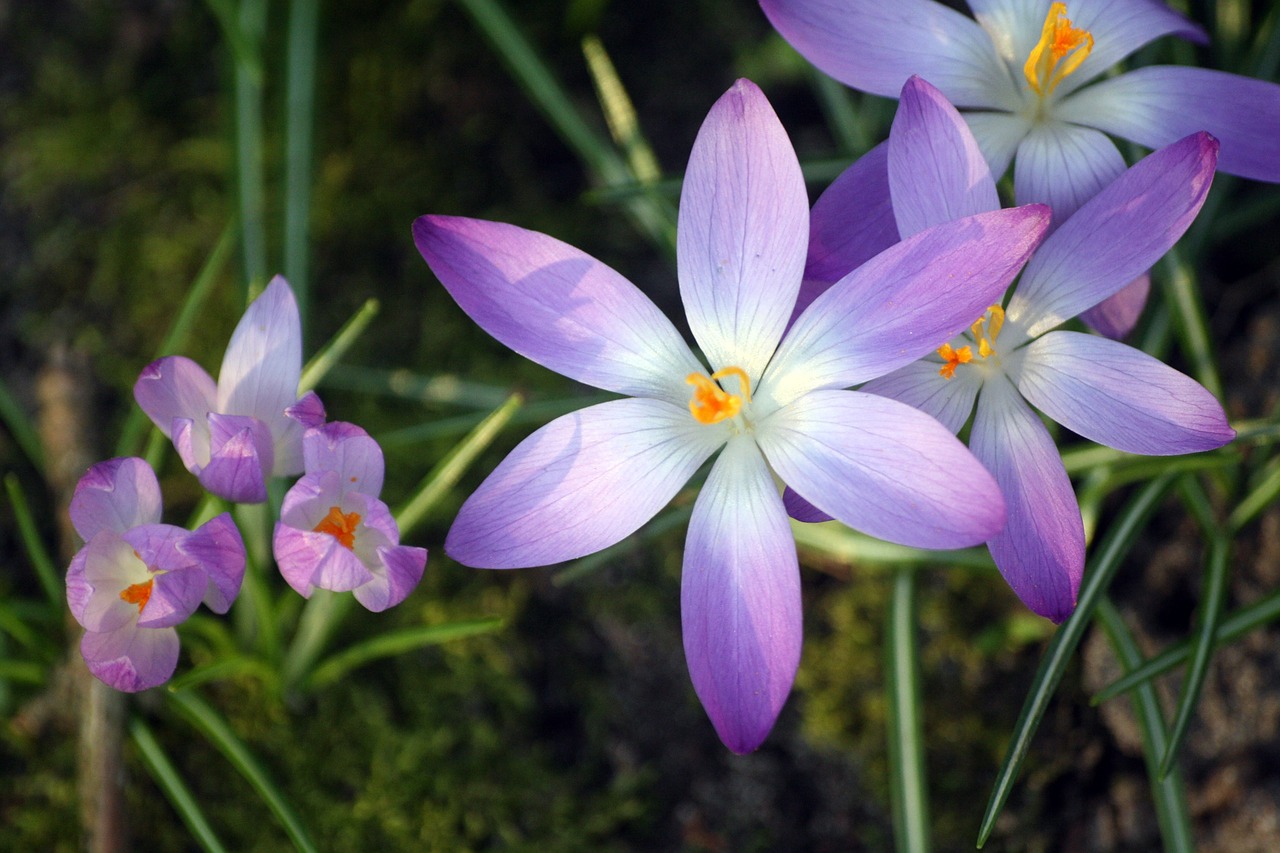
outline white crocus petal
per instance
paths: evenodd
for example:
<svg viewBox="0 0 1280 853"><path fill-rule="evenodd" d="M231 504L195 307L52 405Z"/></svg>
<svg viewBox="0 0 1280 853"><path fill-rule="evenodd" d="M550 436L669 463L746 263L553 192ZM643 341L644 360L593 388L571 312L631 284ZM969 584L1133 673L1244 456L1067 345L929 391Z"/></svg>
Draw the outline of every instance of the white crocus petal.
<svg viewBox="0 0 1280 853"><path fill-rule="evenodd" d="M930 359L921 359L882 377L876 378L860 387L861 391L897 400L930 415L954 434L959 432L973 411L974 403L983 381L978 369L959 366L950 380L939 374L943 363Z"/></svg>

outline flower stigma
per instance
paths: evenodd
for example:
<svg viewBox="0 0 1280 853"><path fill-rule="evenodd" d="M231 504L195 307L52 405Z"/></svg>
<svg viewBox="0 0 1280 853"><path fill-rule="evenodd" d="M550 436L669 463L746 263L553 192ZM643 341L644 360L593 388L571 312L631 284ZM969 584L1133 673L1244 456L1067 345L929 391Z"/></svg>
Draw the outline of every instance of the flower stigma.
<svg viewBox="0 0 1280 853"><path fill-rule="evenodd" d="M120 592L119 598L127 603L136 605L140 614L148 602L153 590L154 579L149 579L145 582L130 585Z"/></svg>
<svg viewBox="0 0 1280 853"><path fill-rule="evenodd" d="M1091 52L1094 42L1092 34L1087 30L1074 27L1067 16L1065 3L1053 2L1045 19L1040 39L1029 55L1023 69L1027 80L1032 89L1042 98L1051 93L1063 79L1075 71Z"/></svg>
<svg viewBox="0 0 1280 853"><path fill-rule="evenodd" d="M327 515L313 528L313 532L326 533L336 538L340 544L349 550L354 550L354 545L356 529L361 520L361 515L356 512L343 514L338 506L331 506Z"/></svg>
<svg viewBox="0 0 1280 853"><path fill-rule="evenodd" d="M953 378L957 365L966 364L972 360L972 348L966 345L957 350L952 347L949 342L938 348L937 354L943 358L944 362L938 373L948 380Z"/></svg>
<svg viewBox="0 0 1280 853"><path fill-rule="evenodd" d="M751 400L750 381L745 371L735 366L730 366L711 374L710 378L700 373L692 373L687 376L686 382L695 387L689 404L690 412L697 421L703 424L710 425L735 417L740 413L744 399L748 404ZM713 381L732 375L739 379L742 395L730 394Z"/></svg>
<svg viewBox="0 0 1280 853"><path fill-rule="evenodd" d="M1003 326L1004 320L1004 309L998 305L991 305L984 314L970 326L970 335L978 347L978 354L984 360L995 354L995 342ZM973 354L971 346L966 345L956 349L949 342L939 347L936 352L944 361L939 371L940 375L949 380L953 378L957 367L972 362Z"/></svg>

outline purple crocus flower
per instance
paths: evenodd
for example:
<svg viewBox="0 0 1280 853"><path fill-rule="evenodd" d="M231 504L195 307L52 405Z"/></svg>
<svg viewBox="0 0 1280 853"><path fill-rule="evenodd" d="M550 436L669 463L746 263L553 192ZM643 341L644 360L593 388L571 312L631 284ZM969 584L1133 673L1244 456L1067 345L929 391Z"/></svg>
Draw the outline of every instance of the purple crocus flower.
<svg viewBox="0 0 1280 853"><path fill-rule="evenodd" d="M217 613L225 613L238 593L245 569L245 547L229 513L221 514L192 531L161 523L161 493L153 470L143 459L133 457L112 459L92 466L78 483L69 509L74 527L87 543L73 558L67 574L67 594L72 614L86 630L80 650L92 674L112 688L133 693L167 682L175 668L180 647L175 626L190 616L202 601Z"/></svg>
<svg viewBox="0 0 1280 853"><path fill-rule="evenodd" d="M147 365L134 386L134 398L156 426L170 436L185 466L209 492L234 502L255 503L267 499L266 478L301 473L303 422L285 414L294 405L305 411L322 410L313 393L297 398L301 371L301 324L297 304L287 282L278 275L248 308L233 333L216 382L197 364L184 356L167 356Z"/></svg>
<svg viewBox="0 0 1280 853"><path fill-rule="evenodd" d="M1220 170L1271 183L1280 180L1280 159L1274 141L1280 137L1280 85L1231 74L1190 67L1150 66L1094 81L1150 41L1171 34L1204 43L1203 30L1157 0L967 0L976 20L930 0L761 0L762 9L779 32L804 56L834 78L863 91L894 98L911 74L925 77L962 110L995 176L1001 176L1015 158L1016 203L1049 203L1059 224L1126 168L1108 133L1157 149L1198 131L1208 131L1221 141Z"/></svg>
<svg viewBox="0 0 1280 853"><path fill-rule="evenodd" d="M462 564L494 568L534 567L582 557L624 539L657 513L717 450L721 450L694 505L684 556L681 608L686 657L695 689L723 742L736 753L756 749L771 728L793 682L801 647L800 586L796 551L774 474L840 521L879 537L925 548L950 548L983 541L1003 525L1003 503L989 475L937 421L895 401L843 389L907 364L966 326L1011 280L1048 225L1043 206L984 214L927 230L879 255L836 284L787 329L799 290L809 226L807 197L795 152L771 107L756 85L742 79L714 104L694 143L681 195L678 228L678 279L690 327L711 368L705 367L665 316L635 286L603 263L550 237L503 223L425 215L413 225L416 247L457 302L485 330L516 351L566 376L628 397L562 416L523 440L464 504L446 540L445 550ZM954 501L950 485L959 476L971 490L964 501Z"/></svg>
<svg viewBox="0 0 1280 853"><path fill-rule="evenodd" d="M1139 271L1147 269L1178 240L1199 211L1211 183L1218 146L1210 135L1200 132L1150 154L1087 202L1040 245L1004 308L996 299L965 332L928 357L865 384L861 390L901 400L928 412L953 431L959 431L976 407L969 445L999 482L1008 508L1008 525L987 543L997 565L1020 598L1037 613L1059 622L1073 611L1084 563L1084 531L1074 493L1053 441L1029 403L1054 420L1086 438L1123 451L1153 455L1180 454L1218 448L1235 437L1220 404L1197 382L1140 351L1113 340L1056 328L1117 291ZM906 85L888 144L888 178L898 230L906 236L937 222L997 205L994 183L966 123L940 92L917 78Z"/></svg>
<svg viewBox="0 0 1280 853"><path fill-rule="evenodd" d="M315 588L353 592L357 600L371 611L382 611L403 601L421 580L427 557L427 549L400 545L397 525L386 505L379 498L384 476L384 459L378 443L359 427L349 423L335 422L306 430L303 441L306 474L285 494L273 541L277 564L289 585L308 599Z"/></svg>

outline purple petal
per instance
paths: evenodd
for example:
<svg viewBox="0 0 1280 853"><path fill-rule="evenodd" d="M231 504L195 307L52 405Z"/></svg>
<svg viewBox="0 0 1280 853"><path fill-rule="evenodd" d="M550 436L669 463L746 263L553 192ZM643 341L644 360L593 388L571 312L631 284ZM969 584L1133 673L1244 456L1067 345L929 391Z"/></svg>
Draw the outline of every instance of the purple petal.
<svg viewBox="0 0 1280 853"><path fill-rule="evenodd" d="M1007 306L1007 320L1020 326L1028 337L1035 337L1112 295L1149 268L1180 238L1200 210L1212 181L1217 145L1208 134L1196 134L1149 155L1099 192L1047 239L1032 259Z"/></svg>
<svg viewBox="0 0 1280 853"><path fill-rule="evenodd" d="M358 426L343 422L334 422L307 431L303 441L306 473L328 470L336 471L343 483L343 489L362 493L377 498L382 489L385 465L383 454L377 442Z"/></svg>
<svg viewBox="0 0 1280 853"><path fill-rule="evenodd" d="M784 506L789 516L798 521L806 523L820 523L834 520L833 517L823 512L803 498L789 486L784 489L783 498Z"/></svg>
<svg viewBox="0 0 1280 853"><path fill-rule="evenodd" d="M781 406L814 389L846 387L884 374L936 349L981 316L988 306L1000 300L1007 286L1040 241L1048 222L1048 209L1040 205L982 214L931 228L887 249L821 295L789 330L760 388Z"/></svg>
<svg viewBox="0 0 1280 853"><path fill-rule="evenodd" d="M681 614L685 653L694 688L725 746L737 753L752 752L765 739L790 691L800 657L802 630L799 572L795 546L784 509L767 467L750 438L731 440L713 468L695 504L690 523L682 571Z"/></svg>
<svg viewBox="0 0 1280 853"><path fill-rule="evenodd" d="M962 444L937 421L897 401L853 391L815 391L777 412L758 428L758 441L777 474L815 507L851 527L886 540L917 547L940 549L964 547L985 541L1004 525L1004 507L996 483Z"/></svg>
<svg viewBox="0 0 1280 853"><path fill-rule="evenodd" d="M936 419L953 434L957 434L966 422L973 410L975 400L982 383L982 376L974 369L959 368L950 380L940 374L941 362L923 358L884 376L874 379L860 387L861 391L897 400L923 412Z"/></svg>
<svg viewBox="0 0 1280 853"><path fill-rule="evenodd" d="M1004 496L1008 514L1006 527L987 542L998 568L1020 599L1034 612L1059 624L1074 610L1083 570L1085 547L1083 525L1072 488L1053 441L1041 421L1007 382L987 382L978 404L970 440L971 449L994 476Z"/></svg>
<svg viewBox="0 0 1280 853"><path fill-rule="evenodd" d="M87 632L81 642L81 652L91 673L102 682L117 690L132 693L160 685L171 678L175 669L179 653L179 639L173 628L141 628L130 622L116 630L101 633Z"/></svg>
<svg viewBox="0 0 1280 853"><path fill-rule="evenodd" d="M336 537L327 533L295 529L281 522L276 525L273 540L273 550L279 570L289 585L308 599L316 587L336 591L350 591L372 580L374 576L353 551L343 546Z"/></svg>
<svg viewBox="0 0 1280 853"><path fill-rule="evenodd" d="M1114 143L1103 134L1093 129L1059 122L1037 124L1027 135L1019 146L1015 166L1015 197L1018 204L1047 203L1053 211L1053 227L1059 227L1086 202L1125 171L1125 163Z"/></svg>
<svg viewBox="0 0 1280 853"><path fill-rule="evenodd" d="M1151 282L1149 273L1143 273L1111 296L1079 315L1085 323L1105 336L1118 340L1125 338L1136 325L1145 307L1149 294Z"/></svg>
<svg viewBox="0 0 1280 853"><path fill-rule="evenodd" d="M1196 381L1137 349L1112 340L1075 332L1055 331L1035 340L1026 349L1018 384L1026 399L1054 420L1089 439L1120 450L1147 455L1169 455L1211 450L1230 442L1235 435L1219 402Z"/></svg>
<svg viewBox="0 0 1280 853"><path fill-rule="evenodd" d="M139 627L148 628L174 627L184 621L195 611L206 591L209 581L202 565L182 548L192 534L183 528L165 524L150 524L133 528L123 534L122 538L150 571L151 589L145 605L137 615ZM127 584L110 589L119 596Z"/></svg>
<svg viewBox="0 0 1280 853"><path fill-rule="evenodd" d="M803 176L789 139L764 94L750 81L740 80L711 108L695 140L682 186L677 233L677 264L681 295L693 334L713 369L731 366L742 368L753 382L758 379L776 348L794 307L804 268L809 226L809 206Z"/></svg>
<svg viewBox="0 0 1280 853"><path fill-rule="evenodd" d="M218 411L225 414L251 416L264 422L273 434L296 424L285 416L285 411L297 402L301 370L302 345L301 322L296 301L286 281L277 275L249 306L234 331L222 363L218 384Z"/></svg>
<svg viewBox="0 0 1280 853"><path fill-rule="evenodd" d="M87 542L73 557L68 568L65 579L67 596L69 608L77 622L84 626L84 615L93 594L93 587L85 575L85 565L89 548Z"/></svg>
<svg viewBox="0 0 1280 853"><path fill-rule="evenodd" d="M809 245L804 276L793 313L792 322L826 289L868 260L899 241L889 189L887 162L888 146L881 143L858 159L835 180L814 204L810 217Z"/></svg>
<svg viewBox="0 0 1280 853"><path fill-rule="evenodd" d="M1032 123L1020 114L997 112L968 112L963 115L978 146L983 153L993 177L998 180L1008 169L1022 141L1032 127Z"/></svg>
<svg viewBox="0 0 1280 853"><path fill-rule="evenodd" d="M270 434L265 424L257 418L210 413L208 417L213 451L209 463L197 474L201 485L210 492L227 500L240 503L259 503L266 500L266 475L272 469L273 453Z"/></svg>
<svg viewBox="0 0 1280 853"><path fill-rule="evenodd" d="M702 368L670 321L634 285L600 261L549 236L502 223L442 216L424 216L414 221L413 234L419 252L462 309L489 334L521 355L571 378L604 389L630 395L656 397L678 405L688 398L685 376Z"/></svg>
<svg viewBox="0 0 1280 853"><path fill-rule="evenodd" d="M427 550L419 547L405 546L383 546L378 549L379 565L372 568L374 579L352 591L356 599L370 611L380 612L400 603L416 588L422 577L427 559Z"/></svg>
<svg viewBox="0 0 1280 853"><path fill-rule="evenodd" d="M78 482L70 504L69 515L78 534L86 541L99 531L105 529L120 533L139 525L159 522L162 511L161 493L156 475L149 464L137 457L121 457L94 464Z"/></svg>
<svg viewBox="0 0 1280 853"><path fill-rule="evenodd" d="M226 613L237 596L243 580L246 562L246 552L243 540L229 513L222 513L199 527L180 543L179 548L199 562L209 579L203 600L210 609L219 614Z"/></svg>
<svg viewBox="0 0 1280 853"><path fill-rule="evenodd" d="M196 363L182 356L160 358L143 369L134 387L134 397L140 407L155 425L177 444L178 439L174 422L178 420L200 425L199 430L187 437L188 448L181 458L189 470L200 467L207 461L209 452L207 431L203 429L208 413L217 409L217 388L212 378Z"/></svg>
<svg viewBox="0 0 1280 853"><path fill-rule="evenodd" d="M340 474L329 470L319 470L302 477L287 491L283 499L279 516L280 521L289 526L310 531L321 522L333 506L342 506L344 495Z"/></svg>
<svg viewBox="0 0 1280 853"><path fill-rule="evenodd" d="M1196 132L1208 131L1222 143L1218 166L1222 171L1257 180L1280 183L1280 157L1276 153L1276 141L1280 136L1280 85L1217 71L1197 68L1156 66L1138 69L1088 87L1062 103L1058 112L1061 118L1097 128L1154 149Z"/></svg>
<svg viewBox="0 0 1280 853"><path fill-rule="evenodd" d="M795 49L825 73L857 89L888 97L897 97L907 78L916 73L935 84L952 103L965 107L1017 109L1019 97L1010 76L997 57L988 36L972 19L931 0L761 0L761 6L772 24Z"/></svg>
<svg viewBox="0 0 1280 853"><path fill-rule="evenodd" d="M462 506L448 535L444 550L461 564L478 567L511 568L548 565L592 553L624 539L657 513L728 436L728 425L703 426L687 412L657 400L625 399L600 404L556 419L521 442Z"/></svg>
<svg viewBox="0 0 1280 853"><path fill-rule="evenodd" d="M73 561L68 580L69 585L68 596L73 614L79 623L88 630L97 632L114 630L135 621L138 614L138 607L121 599L120 593L136 584L144 584L152 580L153 575L130 543L113 531L102 530L90 540Z"/></svg>
<svg viewBox="0 0 1280 853"><path fill-rule="evenodd" d="M920 78L912 76L904 87L889 138L888 170L893 209L899 233L906 238L935 225L1001 208L996 187L987 163L963 118L938 90Z"/></svg>
<svg viewBox="0 0 1280 853"><path fill-rule="evenodd" d="M324 424L327 416L323 403L314 391L308 391L294 404L285 410L285 416L297 422L305 428L319 427Z"/></svg>

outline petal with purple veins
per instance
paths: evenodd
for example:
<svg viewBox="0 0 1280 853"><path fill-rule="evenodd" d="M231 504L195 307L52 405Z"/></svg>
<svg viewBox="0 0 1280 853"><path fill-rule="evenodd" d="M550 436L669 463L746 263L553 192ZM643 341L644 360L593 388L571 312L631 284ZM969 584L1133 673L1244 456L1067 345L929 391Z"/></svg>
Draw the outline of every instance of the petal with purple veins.
<svg viewBox="0 0 1280 853"><path fill-rule="evenodd" d="M102 682L115 689L132 693L160 685L171 678L175 669L179 653L179 641L176 631L171 628L148 629L129 623L115 630L104 632L86 632L81 642L81 653L91 673Z"/></svg>
<svg viewBox="0 0 1280 853"><path fill-rule="evenodd" d="M69 512L73 525L82 538L87 541L100 530L107 529L120 533L139 525L159 522L162 511L162 500L159 484L153 469L142 459L135 457L121 457L94 464L78 482L70 504Z"/></svg>

